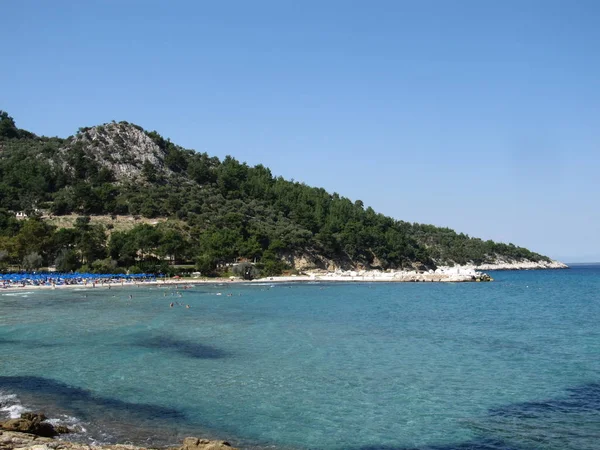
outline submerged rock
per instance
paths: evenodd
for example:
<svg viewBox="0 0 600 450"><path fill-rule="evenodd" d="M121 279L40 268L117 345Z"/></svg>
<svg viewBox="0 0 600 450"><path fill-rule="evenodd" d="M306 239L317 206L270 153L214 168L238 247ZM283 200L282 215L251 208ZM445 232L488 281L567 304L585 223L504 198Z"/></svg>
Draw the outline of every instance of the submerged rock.
<svg viewBox="0 0 600 450"><path fill-rule="evenodd" d="M205 439L200 439L192 437L184 438L183 445L176 450L234 450L228 442L224 441L212 441Z"/></svg>

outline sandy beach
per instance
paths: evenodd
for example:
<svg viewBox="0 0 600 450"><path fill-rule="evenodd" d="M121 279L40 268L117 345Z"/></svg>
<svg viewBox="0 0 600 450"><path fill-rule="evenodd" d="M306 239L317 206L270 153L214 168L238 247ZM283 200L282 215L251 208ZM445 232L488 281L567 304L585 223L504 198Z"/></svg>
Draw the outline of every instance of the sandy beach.
<svg viewBox="0 0 600 450"><path fill-rule="evenodd" d="M375 270L347 271L339 270L331 272L327 271L313 271L300 275L278 276L266 277L250 280L235 277L225 278L203 278L189 277L135 280L127 279L114 279L101 281L83 280L75 283L63 284L40 284L26 279L18 283L6 283L0 287L0 291L31 289L49 290L74 288L107 289L123 287L159 286L172 287L203 284L259 283L320 282L457 282L468 282L491 281L491 277L470 267L455 267L451 268L440 268L426 272L412 271L389 271L385 272Z"/></svg>

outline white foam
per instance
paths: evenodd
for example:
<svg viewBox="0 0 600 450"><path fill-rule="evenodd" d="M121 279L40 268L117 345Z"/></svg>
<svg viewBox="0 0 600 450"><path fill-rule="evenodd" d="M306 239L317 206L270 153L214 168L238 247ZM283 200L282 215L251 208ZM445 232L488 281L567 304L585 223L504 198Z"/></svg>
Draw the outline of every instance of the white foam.
<svg viewBox="0 0 600 450"><path fill-rule="evenodd" d="M31 411L31 410L22 405L16 394L13 394L0 391L0 417L6 417L12 419L20 418L23 413ZM55 426L60 425L66 426L75 432L85 434L87 431L86 427L82 424L81 420L76 417L63 414L52 418L48 418L46 421Z"/></svg>
<svg viewBox="0 0 600 450"><path fill-rule="evenodd" d="M0 412L4 413L2 415L8 416L11 419L20 418L21 414L29 410L23 406L15 394L10 394L0 391Z"/></svg>
<svg viewBox="0 0 600 450"><path fill-rule="evenodd" d="M65 415L60 415L59 417L53 418L48 418L46 421L54 426L64 425L71 429L77 433L86 433L87 429L83 426L81 421L77 417Z"/></svg>

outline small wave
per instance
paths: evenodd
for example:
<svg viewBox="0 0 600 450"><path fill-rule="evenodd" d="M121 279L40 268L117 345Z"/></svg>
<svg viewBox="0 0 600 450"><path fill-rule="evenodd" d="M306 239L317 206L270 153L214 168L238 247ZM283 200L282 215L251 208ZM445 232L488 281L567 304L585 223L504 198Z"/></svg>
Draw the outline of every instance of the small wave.
<svg viewBox="0 0 600 450"><path fill-rule="evenodd" d="M16 395L0 391L0 415L4 416L11 419L18 418L20 417L22 413L30 411L22 405Z"/></svg>
<svg viewBox="0 0 600 450"><path fill-rule="evenodd" d="M75 433L82 434L86 434L87 430L82 421L76 417L62 414L57 417L50 418L46 421L54 426L66 426L70 429Z"/></svg>
<svg viewBox="0 0 600 450"><path fill-rule="evenodd" d="M21 297L25 297L35 293L32 291L29 291L25 292L15 292L0 294L3 296L15 297L19 296Z"/></svg>
<svg viewBox="0 0 600 450"><path fill-rule="evenodd" d="M31 411L31 410L23 405L16 394L0 391L0 417L11 419L20 418L23 413ZM76 417L63 414L59 414L55 417L47 418L47 422L55 426L67 426L73 433L83 435L87 434L87 429L85 424L81 420Z"/></svg>

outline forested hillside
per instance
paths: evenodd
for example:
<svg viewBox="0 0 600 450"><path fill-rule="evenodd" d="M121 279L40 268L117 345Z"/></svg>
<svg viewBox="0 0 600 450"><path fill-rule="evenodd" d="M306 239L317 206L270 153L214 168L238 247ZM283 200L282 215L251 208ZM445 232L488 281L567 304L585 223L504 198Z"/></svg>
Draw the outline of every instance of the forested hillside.
<svg viewBox="0 0 600 450"><path fill-rule="evenodd" d="M548 258L520 247L472 238L449 229L405 222L379 214L359 200L353 201L337 194L276 177L263 164L251 167L229 156L222 160L178 146L158 134L126 122L114 122L80 130L68 139L42 137L18 128L8 113L0 111L0 267L36 268L55 265L59 270L78 270L115 271L120 270L169 271L172 263L189 263L205 274L216 273L235 261L254 261L265 276L296 267L432 268L441 264L492 263L499 259L540 261ZM169 218L155 225L145 223L118 232L89 219L97 215ZM72 228L56 228L47 217L76 214L81 216ZM29 217L21 221L15 217L19 211Z"/></svg>

